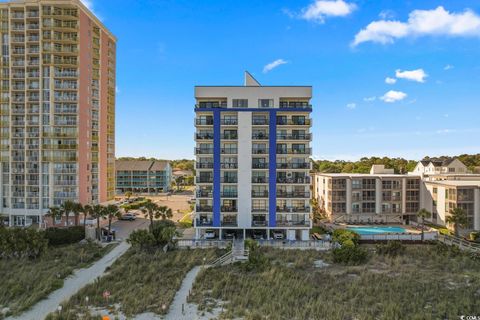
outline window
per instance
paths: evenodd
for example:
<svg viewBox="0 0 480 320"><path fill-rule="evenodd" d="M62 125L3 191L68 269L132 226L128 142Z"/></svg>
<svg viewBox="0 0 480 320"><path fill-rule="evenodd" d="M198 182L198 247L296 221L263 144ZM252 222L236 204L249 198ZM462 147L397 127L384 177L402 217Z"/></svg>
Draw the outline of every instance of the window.
<svg viewBox="0 0 480 320"><path fill-rule="evenodd" d="M353 204L352 205L352 212L355 213L360 213L360 204L356 203L355 203Z"/></svg>
<svg viewBox="0 0 480 320"><path fill-rule="evenodd" d="M233 99L232 102L233 107L236 108L247 108L248 106L248 99Z"/></svg>
<svg viewBox="0 0 480 320"><path fill-rule="evenodd" d="M286 125L287 123L287 116L277 116L277 125Z"/></svg>
<svg viewBox="0 0 480 320"><path fill-rule="evenodd" d="M237 125L238 123L237 116L235 115L225 115L223 119L222 124L227 125Z"/></svg>
<svg viewBox="0 0 480 320"><path fill-rule="evenodd" d="M352 181L352 189L360 189L361 187L361 180L355 180L357 179L353 180Z"/></svg>
<svg viewBox="0 0 480 320"><path fill-rule="evenodd" d="M264 115L253 115L252 120L252 124L255 125L264 125L268 123L267 117Z"/></svg>
<svg viewBox="0 0 480 320"><path fill-rule="evenodd" d="M262 108L266 108L273 107L273 99L259 99L259 107Z"/></svg>
<svg viewBox="0 0 480 320"><path fill-rule="evenodd" d="M306 124L306 120L305 116L292 116L292 120L293 124L298 125L304 125Z"/></svg>

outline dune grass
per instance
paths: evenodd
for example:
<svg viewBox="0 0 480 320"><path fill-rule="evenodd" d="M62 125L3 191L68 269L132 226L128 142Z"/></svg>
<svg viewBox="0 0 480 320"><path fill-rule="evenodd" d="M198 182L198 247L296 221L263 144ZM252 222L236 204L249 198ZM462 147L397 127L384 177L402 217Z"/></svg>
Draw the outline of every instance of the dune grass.
<svg viewBox="0 0 480 320"><path fill-rule="evenodd" d="M47 319L101 319L99 315L95 316L92 311L93 308L107 310L111 314L121 313L129 317L146 312L152 312L160 315L166 313L185 276L194 266L201 265L204 257L207 264L225 251L212 249L204 250L178 250L164 253L161 249L154 253L149 253L131 248L110 267L107 274L93 283L83 288L67 302L62 304L63 308L61 314L51 314ZM106 289L112 294L107 302L102 295ZM88 307L85 300L88 295L89 299ZM114 305L119 306L117 310Z"/></svg>
<svg viewBox="0 0 480 320"><path fill-rule="evenodd" d="M480 315L480 270L479 261L472 259L468 255L447 249L442 244L428 246L409 246L402 255L394 257L376 254L373 246L369 246L370 256L369 262L361 266L346 266L333 264L329 253L325 252L261 249L270 262L270 266L257 271L246 271L243 265L238 264L205 270L200 273L194 285L190 300L198 304L200 309L210 310L223 300L224 311L220 319L242 318L247 319L420 319L457 319L461 315ZM322 259L331 265L325 268L314 268L314 260Z"/></svg>
<svg viewBox="0 0 480 320"><path fill-rule="evenodd" d="M41 300L45 298L53 291L62 287L65 278L73 273L75 269L83 268L88 266L103 256L112 249L114 245L103 247L93 243L76 244L54 247L49 247L45 253L35 260L25 259L0 259L0 310L7 308L9 311L4 314L0 312L0 319L9 315L17 315L28 309Z"/></svg>

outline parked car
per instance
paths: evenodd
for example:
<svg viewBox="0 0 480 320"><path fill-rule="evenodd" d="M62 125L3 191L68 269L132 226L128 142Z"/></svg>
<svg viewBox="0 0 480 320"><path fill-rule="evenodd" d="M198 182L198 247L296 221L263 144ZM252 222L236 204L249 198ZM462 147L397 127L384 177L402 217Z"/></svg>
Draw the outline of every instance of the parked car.
<svg viewBox="0 0 480 320"><path fill-rule="evenodd" d="M262 231L258 230L254 230L252 234L253 239L259 240L263 240L264 238L264 233Z"/></svg>
<svg viewBox="0 0 480 320"><path fill-rule="evenodd" d="M236 234L235 233L234 231L225 231L224 236L225 239L227 240L234 239Z"/></svg>
<svg viewBox="0 0 480 320"><path fill-rule="evenodd" d="M136 218L135 214L131 213L126 213L122 215L120 219L121 220L133 221L137 219Z"/></svg>
<svg viewBox="0 0 480 320"><path fill-rule="evenodd" d="M284 239L284 235L283 232L279 231L273 231L273 238L276 240L282 240Z"/></svg>
<svg viewBox="0 0 480 320"><path fill-rule="evenodd" d="M206 230L205 233L204 238L207 239L214 239L216 237L215 232L214 230Z"/></svg>

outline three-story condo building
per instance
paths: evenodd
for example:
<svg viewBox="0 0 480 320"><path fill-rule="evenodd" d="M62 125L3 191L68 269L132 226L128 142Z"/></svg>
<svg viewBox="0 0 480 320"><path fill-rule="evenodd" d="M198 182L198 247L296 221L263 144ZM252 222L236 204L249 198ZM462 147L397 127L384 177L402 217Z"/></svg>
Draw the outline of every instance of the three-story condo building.
<svg viewBox="0 0 480 320"><path fill-rule="evenodd" d="M312 110L311 104L312 90L311 86L262 86L246 71L244 86L195 86L196 110L195 120L196 185L195 225L197 238L206 237L250 237L269 239L273 238L308 239L309 231L311 227L310 191L311 121L310 114Z"/></svg>
<svg viewBox="0 0 480 320"><path fill-rule="evenodd" d="M0 213L9 224L21 226L41 223L43 215L51 207L60 205L67 200L77 201L84 204L104 202L113 198L115 190L114 150L115 142L115 71L116 39L94 15L78 0L18 0L0 4L0 43L1 49L0 72Z"/></svg>

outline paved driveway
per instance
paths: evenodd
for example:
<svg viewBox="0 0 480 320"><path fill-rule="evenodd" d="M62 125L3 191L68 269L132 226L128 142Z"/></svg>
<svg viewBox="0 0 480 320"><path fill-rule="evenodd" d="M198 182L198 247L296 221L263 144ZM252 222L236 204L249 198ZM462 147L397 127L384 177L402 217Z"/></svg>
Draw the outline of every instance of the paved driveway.
<svg viewBox="0 0 480 320"><path fill-rule="evenodd" d="M134 221L124 221L120 220L112 223L112 227L116 232L117 241L118 240L122 240L127 239L131 232L138 229L147 229L149 225L149 221L146 219L142 218L138 218Z"/></svg>

